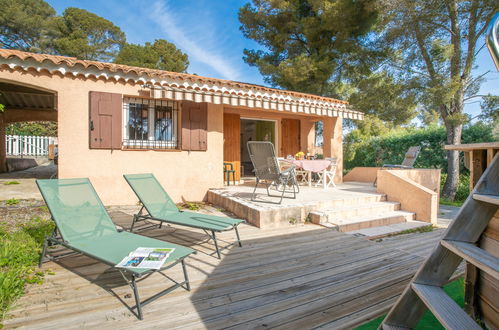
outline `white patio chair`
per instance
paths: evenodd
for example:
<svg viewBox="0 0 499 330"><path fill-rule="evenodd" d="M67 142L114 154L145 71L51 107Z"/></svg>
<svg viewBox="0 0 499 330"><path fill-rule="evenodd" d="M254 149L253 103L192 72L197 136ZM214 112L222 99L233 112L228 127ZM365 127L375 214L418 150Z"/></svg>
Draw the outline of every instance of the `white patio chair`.
<svg viewBox="0 0 499 330"><path fill-rule="evenodd" d="M337 158L324 158L327 160L331 161L330 165L328 167L325 171L319 172L316 173L318 177L318 181L316 182L316 186L324 185L324 180L326 180L325 188L329 188L330 185L334 186L332 187L336 187L334 180L337 164Z"/></svg>
<svg viewBox="0 0 499 330"><path fill-rule="evenodd" d="M295 173L297 182L299 184L308 184L308 178L309 172L305 170L301 169L295 169Z"/></svg>

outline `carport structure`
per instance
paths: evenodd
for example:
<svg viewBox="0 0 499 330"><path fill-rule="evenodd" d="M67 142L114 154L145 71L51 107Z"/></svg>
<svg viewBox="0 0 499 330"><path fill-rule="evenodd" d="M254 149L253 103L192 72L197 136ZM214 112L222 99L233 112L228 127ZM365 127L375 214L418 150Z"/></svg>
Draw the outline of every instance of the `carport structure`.
<svg viewBox="0 0 499 330"><path fill-rule="evenodd" d="M0 80L0 104L4 104L4 111L0 113L0 172L7 172L6 147L6 128L9 124L18 122L39 121L57 121L57 97L55 92L32 86L27 85L23 85L6 80Z"/></svg>

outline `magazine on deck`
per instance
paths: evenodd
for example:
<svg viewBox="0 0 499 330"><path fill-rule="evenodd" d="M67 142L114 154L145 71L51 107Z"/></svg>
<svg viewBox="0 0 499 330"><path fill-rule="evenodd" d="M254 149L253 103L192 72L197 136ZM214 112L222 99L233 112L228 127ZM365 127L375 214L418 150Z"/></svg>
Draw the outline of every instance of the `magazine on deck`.
<svg viewBox="0 0 499 330"><path fill-rule="evenodd" d="M147 248L139 247L122 260L116 267L129 268L139 268L156 269L160 269L165 261L169 256L175 249L173 248Z"/></svg>

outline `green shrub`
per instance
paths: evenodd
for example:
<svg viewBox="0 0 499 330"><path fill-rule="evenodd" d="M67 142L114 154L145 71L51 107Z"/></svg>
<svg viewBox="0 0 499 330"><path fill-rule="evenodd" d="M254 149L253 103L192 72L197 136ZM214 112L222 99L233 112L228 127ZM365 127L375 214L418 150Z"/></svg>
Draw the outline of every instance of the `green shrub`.
<svg viewBox="0 0 499 330"><path fill-rule="evenodd" d="M401 164L405 156L407 149L412 146L421 146L421 151L415 163L415 167L420 168L441 168L445 173L447 169L447 159L446 152L443 148L446 143L446 135L445 128L440 126L432 126L425 128L413 128L395 129L382 136L372 137L361 136L358 132L353 131L345 138L344 155L344 168L348 170L360 166L381 166L384 164ZM463 130L462 139L462 143L494 142L492 125L479 122L473 125L466 125ZM461 163L463 166L463 156L461 152Z"/></svg>
<svg viewBox="0 0 499 330"><path fill-rule="evenodd" d="M16 181L8 181L3 184L5 185L16 185L21 183L17 181Z"/></svg>
<svg viewBox="0 0 499 330"><path fill-rule="evenodd" d="M11 198L11 199L6 200L6 204L10 206L15 205L16 205L20 202L19 200L15 198Z"/></svg>
<svg viewBox="0 0 499 330"><path fill-rule="evenodd" d="M450 202L444 199L441 200L442 204L449 205L458 206L462 205L470 193L470 178L469 174L460 174L459 181L457 189L455 198L453 202ZM447 177L447 173L441 173L441 180L440 184L442 189Z"/></svg>
<svg viewBox="0 0 499 330"><path fill-rule="evenodd" d="M53 230L53 222L36 217L30 221L12 232L0 231L0 321L4 318L9 306L20 296L24 293L24 288L27 283L42 283L43 279L44 273L40 271L35 271L35 267L39 259L44 237L50 234Z"/></svg>
<svg viewBox="0 0 499 330"><path fill-rule="evenodd" d="M192 211L196 211L200 209L202 207L203 203L201 202L191 202L185 201L187 202L180 203L176 205L184 209L188 209Z"/></svg>

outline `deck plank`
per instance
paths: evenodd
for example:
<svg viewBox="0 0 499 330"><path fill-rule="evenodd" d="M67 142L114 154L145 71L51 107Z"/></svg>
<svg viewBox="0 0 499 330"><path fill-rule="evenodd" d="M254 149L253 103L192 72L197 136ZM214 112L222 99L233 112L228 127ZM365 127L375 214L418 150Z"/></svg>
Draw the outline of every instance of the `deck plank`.
<svg viewBox="0 0 499 330"><path fill-rule="evenodd" d="M144 231L140 234L192 247L201 251L187 261L193 291L176 290L144 308L144 321L138 321L125 305L134 305L131 293L117 272L104 265L84 256L79 256L45 264L44 268L54 270L55 276L47 275L44 285L29 287L25 296L21 298L5 320L6 328L20 327L41 329L48 328L79 328L83 327L104 329L129 327L138 328L186 328L199 329L276 327L281 328L323 327L340 329L349 328L383 313L402 291L423 260L440 238L443 231L405 235L376 242L312 225L302 225L283 228L263 230L245 224L241 228L243 247L232 247L224 251L222 261L208 255L214 248L211 242L206 241L203 232L174 226L161 229ZM143 298L154 294L167 284L162 276L156 274L140 283L139 290ZM130 215L112 211L114 221L126 227L130 222ZM234 232L223 232L218 237L229 242L234 239ZM167 273L178 280L181 276L179 269L172 269Z"/></svg>

